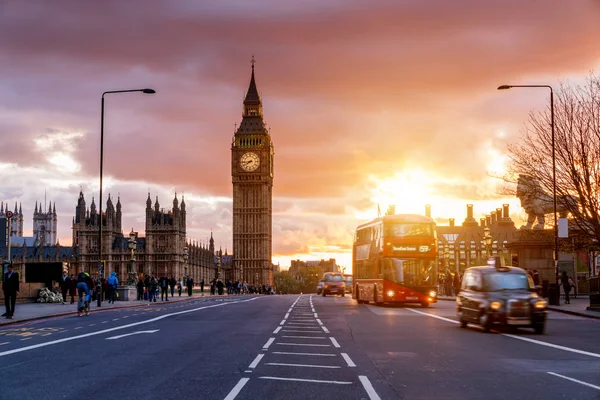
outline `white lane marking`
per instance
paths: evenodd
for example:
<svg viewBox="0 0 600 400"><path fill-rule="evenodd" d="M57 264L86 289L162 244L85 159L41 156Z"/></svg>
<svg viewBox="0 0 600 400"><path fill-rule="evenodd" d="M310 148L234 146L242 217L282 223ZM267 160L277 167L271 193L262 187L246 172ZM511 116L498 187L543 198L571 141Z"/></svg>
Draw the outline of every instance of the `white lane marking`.
<svg viewBox="0 0 600 400"><path fill-rule="evenodd" d="M458 321L443 317L438 316L433 314L431 314L413 309L411 308L406 308L407 310L420 314L428 316L442 320L448 322L456 324L460 324L459 323Z"/></svg>
<svg viewBox="0 0 600 400"><path fill-rule="evenodd" d="M149 333L154 333L159 331L158 328L157 330L139 331L121 335L106 338L106 340L113 340L118 339L129 336L138 334Z"/></svg>
<svg viewBox="0 0 600 400"><path fill-rule="evenodd" d="M314 313L314 317L317 318L318 318L318 315L315 311Z"/></svg>
<svg viewBox="0 0 600 400"><path fill-rule="evenodd" d="M597 390L600 390L600 386L598 386L582 381L572 378L562 375L552 372L547 372L548 374L556 376L573 382L577 383L593 388Z"/></svg>
<svg viewBox="0 0 600 400"><path fill-rule="evenodd" d="M501 334L501 335L509 337L520 340L526 341L544 346L579 354L600 358L600 354L576 349L554 344L541 341L524 337L508 334Z"/></svg>
<svg viewBox="0 0 600 400"><path fill-rule="evenodd" d="M243 372L248 373L252 373L252 370L246 370Z"/></svg>
<svg viewBox="0 0 600 400"><path fill-rule="evenodd" d="M301 336L292 336L282 335L282 337L287 338L296 338L313 339L327 339L324 337L319 337Z"/></svg>
<svg viewBox="0 0 600 400"><path fill-rule="evenodd" d="M304 326L297 326L285 325L287 326L283 328L288 328L300 330L308 332L320 332L321 328L320 330L317 326L310 327Z"/></svg>
<svg viewBox="0 0 600 400"><path fill-rule="evenodd" d="M316 319L316 320L318 323L318 324L322 326L323 324L323 323L320 319Z"/></svg>
<svg viewBox="0 0 600 400"><path fill-rule="evenodd" d="M341 353L342 356L346 362L349 368L350 367L356 367L356 365L351 359L348 355L347 353Z"/></svg>
<svg viewBox="0 0 600 400"><path fill-rule="evenodd" d="M368 395L370 400L381 400L381 399L375 391L371 383L367 377L360 374L359 378Z"/></svg>
<svg viewBox="0 0 600 400"><path fill-rule="evenodd" d="M280 324L280 325L284 325L286 321L285 320L285 319L281 321Z"/></svg>
<svg viewBox="0 0 600 400"><path fill-rule="evenodd" d="M247 382L248 382L250 378L241 378L240 380L224 399L225 400L234 400L239 393Z"/></svg>
<svg viewBox="0 0 600 400"><path fill-rule="evenodd" d="M288 309L288 313L291 313L293 308L294 307L292 307Z"/></svg>
<svg viewBox="0 0 600 400"><path fill-rule="evenodd" d="M311 318L310 319L304 318L290 318L289 321L315 321L315 319Z"/></svg>
<svg viewBox="0 0 600 400"><path fill-rule="evenodd" d="M317 368L334 369L338 369L342 367L338 366L332 366L318 365L298 364L278 363L267 363L267 365L280 366L304 367L311 368Z"/></svg>
<svg viewBox="0 0 600 400"><path fill-rule="evenodd" d="M16 353L27 351L60 343L103 334L114 331L121 330L141 325L152 323L172 316L190 313L210 308L218 307L226 305L235 304L252 301L258 298L258 297L250 299L230 302L220 303L182 311L162 315L143 321L136 322L120 326L70 337L24 347L10 350L4 352L0 352L0 357ZM107 320L102 323L108 322Z"/></svg>
<svg viewBox="0 0 600 400"><path fill-rule="evenodd" d="M283 329L282 332L287 332L304 333L321 333L321 331L319 330L305 330L307 329L302 330L288 329Z"/></svg>
<svg viewBox="0 0 600 400"><path fill-rule="evenodd" d="M311 327L309 326L315 327L315 324L312 322L287 322L287 325L307 326Z"/></svg>
<svg viewBox="0 0 600 400"><path fill-rule="evenodd" d="M600 358L600 354L558 345L538 340L520 336L510 334L500 333L500 335L528 342L561 350L593 357ZM408 308L408 310L431 317L439 319L456 324L460 323L454 320L423 312Z"/></svg>
<svg viewBox="0 0 600 400"><path fill-rule="evenodd" d="M260 361L264 356L264 354L258 354L257 356L248 367L249 369L253 369L257 366Z"/></svg>
<svg viewBox="0 0 600 400"><path fill-rule="evenodd" d="M273 354L292 355L297 355L316 356L322 356L333 357L337 356L337 354L325 353L308 353L288 352L284 352L274 351Z"/></svg>
<svg viewBox="0 0 600 400"><path fill-rule="evenodd" d="M333 343L334 347L339 348L341 347L337 341L334 337L330 337L331 342Z"/></svg>
<svg viewBox="0 0 600 400"><path fill-rule="evenodd" d="M291 343L276 343L277 345L296 346L302 346L321 347L330 347L330 345L326 344L309 344Z"/></svg>
<svg viewBox="0 0 600 400"><path fill-rule="evenodd" d="M326 333L330 333L330 331L324 326L321 327L324 332Z"/></svg>
<svg viewBox="0 0 600 400"><path fill-rule="evenodd" d="M271 344L275 341L275 338L270 338L265 344L263 347L263 351L264 350L268 349Z"/></svg>
<svg viewBox="0 0 600 400"><path fill-rule="evenodd" d="M316 380L310 379L288 378L277 377L265 376L261 376L260 379L276 380L289 381L308 382L315 383L338 384L340 384L347 385L352 384L352 382L338 381L334 381Z"/></svg>
<svg viewBox="0 0 600 400"><path fill-rule="evenodd" d="M273 332L273 334L276 334L283 328L280 326L276 328Z"/></svg>
<svg viewBox="0 0 600 400"><path fill-rule="evenodd" d="M287 319L289 317L289 313L286 313L284 317L284 319Z"/></svg>
<svg viewBox="0 0 600 400"><path fill-rule="evenodd" d="M312 316L314 315L311 313L296 313L296 315Z"/></svg>

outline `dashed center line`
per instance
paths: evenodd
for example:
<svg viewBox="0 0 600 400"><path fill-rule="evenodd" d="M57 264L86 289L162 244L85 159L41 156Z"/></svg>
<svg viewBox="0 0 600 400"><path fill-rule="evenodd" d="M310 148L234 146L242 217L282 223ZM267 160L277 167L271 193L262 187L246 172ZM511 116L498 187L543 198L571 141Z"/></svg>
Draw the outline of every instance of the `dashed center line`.
<svg viewBox="0 0 600 400"><path fill-rule="evenodd" d="M337 341L334 337L330 337L331 342L333 343L334 347L339 348L341 347Z"/></svg>
<svg viewBox="0 0 600 400"><path fill-rule="evenodd" d="M258 354L257 356L252 362L249 366L248 368L253 369L257 366L260 361L264 356L264 354Z"/></svg>
<svg viewBox="0 0 600 400"><path fill-rule="evenodd" d="M270 338L265 344L263 347L263 350L265 350L269 348L271 344L275 341L275 338Z"/></svg>

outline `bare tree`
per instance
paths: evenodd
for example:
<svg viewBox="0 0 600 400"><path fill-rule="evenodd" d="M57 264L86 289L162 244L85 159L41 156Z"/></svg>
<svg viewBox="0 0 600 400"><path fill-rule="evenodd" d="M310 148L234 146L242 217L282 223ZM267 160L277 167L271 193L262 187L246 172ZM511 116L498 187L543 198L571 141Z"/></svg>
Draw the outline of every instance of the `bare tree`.
<svg viewBox="0 0 600 400"><path fill-rule="evenodd" d="M557 206L568 210L581 233L593 243L600 244L600 78L591 73L583 85L571 85L564 82L555 94L554 104L555 118L555 141ZM510 162L505 180L515 182L518 175L527 175L538 181L544 192L551 195L553 190L551 113L549 107L544 110L531 113L520 142L508 146Z"/></svg>

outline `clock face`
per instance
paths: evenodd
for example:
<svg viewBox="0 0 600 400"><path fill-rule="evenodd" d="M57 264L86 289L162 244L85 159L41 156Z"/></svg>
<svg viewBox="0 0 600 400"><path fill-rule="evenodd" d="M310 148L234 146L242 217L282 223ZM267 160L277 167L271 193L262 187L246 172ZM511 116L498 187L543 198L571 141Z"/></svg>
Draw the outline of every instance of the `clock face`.
<svg viewBox="0 0 600 400"><path fill-rule="evenodd" d="M258 168L260 164L260 160L259 156L255 153L251 152L246 152L248 153L243 154L240 160L240 164L242 169L246 171L254 171Z"/></svg>

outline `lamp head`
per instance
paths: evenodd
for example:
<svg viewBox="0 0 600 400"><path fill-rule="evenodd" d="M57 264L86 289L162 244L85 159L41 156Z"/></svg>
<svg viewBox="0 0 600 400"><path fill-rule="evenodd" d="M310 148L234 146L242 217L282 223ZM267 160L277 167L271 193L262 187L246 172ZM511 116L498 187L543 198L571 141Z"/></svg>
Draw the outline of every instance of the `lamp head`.
<svg viewBox="0 0 600 400"><path fill-rule="evenodd" d="M142 89L141 91L146 94L155 94L156 92L155 90L150 88L145 88L147 89Z"/></svg>
<svg viewBox="0 0 600 400"><path fill-rule="evenodd" d="M497 90L507 90L512 88L512 86L510 85L502 85L498 87Z"/></svg>

